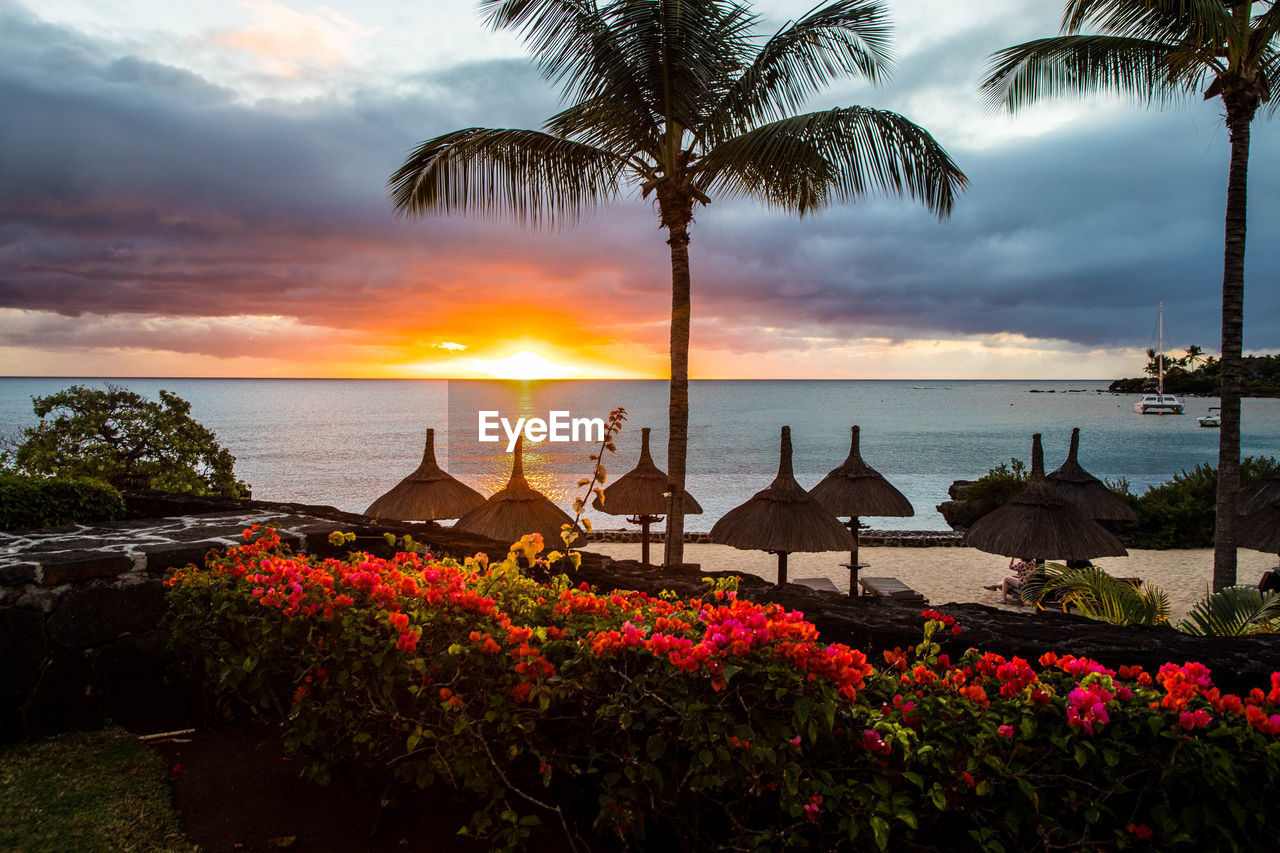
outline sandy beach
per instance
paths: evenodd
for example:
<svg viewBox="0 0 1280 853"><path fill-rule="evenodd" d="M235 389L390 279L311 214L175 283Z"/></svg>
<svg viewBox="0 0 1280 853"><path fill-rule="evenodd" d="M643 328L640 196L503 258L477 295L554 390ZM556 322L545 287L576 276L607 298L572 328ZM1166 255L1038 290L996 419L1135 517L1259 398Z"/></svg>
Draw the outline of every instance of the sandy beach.
<svg viewBox="0 0 1280 853"><path fill-rule="evenodd" d="M895 577L925 595L933 607L950 602L978 603L1000 607L1000 593L987 590L983 586L998 583L1007 573L1008 559L965 547L867 547L860 549L860 560L870 564L863 575ZM1183 550L1132 550L1124 558L1099 558L1096 564L1119 577L1139 577L1164 589L1170 597L1172 621L1178 621L1195 602L1204 596L1212 580L1212 549ZM685 559L709 571L731 571L755 575L769 581L776 581L776 557L763 552L743 551L722 545L685 544ZM843 592L848 592L849 572L838 564L848 560L848 553L835 552L789 555L789 578L827 577ZM1243 549L1239 550L1238 577L1241 584L1255 585L1264 572L1277 564L1277 556ZM618 559L639 559L641 545L634 543L595 543L587 549ZM652 554L660 559L662 544L654 545Z"/></svg>

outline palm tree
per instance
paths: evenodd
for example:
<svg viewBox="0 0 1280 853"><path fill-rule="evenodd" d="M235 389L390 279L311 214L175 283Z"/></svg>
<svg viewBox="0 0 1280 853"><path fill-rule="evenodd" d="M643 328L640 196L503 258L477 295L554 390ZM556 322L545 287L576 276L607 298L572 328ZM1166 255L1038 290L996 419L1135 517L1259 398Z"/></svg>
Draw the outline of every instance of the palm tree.
<svg viewBox="0 0 1280 853"><path fill-rule="evenodd" d="M508 214L525 225L561 224L618 197L626 184L655 199L660 228L667 230L672 276L668 468L670 485L666 563L683 563L683 498L686 468L690 313L689 227L697 209L716 197L754 197L774 207L801 215L877 191L910 196L944 219L967 179L928 132L894 112L854 106L795 115L793 111L832 78L859 74L876 83L886 77L889 65L888 26L883 7L875 0L836 0L787 25L761 44L751 35L759 19L744 4L724 0L480 0L490 25L518 31L529 45L545 77L560 84L568 107L547 121L542 131L474 128L456 131L422 143L389 181L396 210L414 216L444 213Z"/></svg>
<svg viewBox="0 0 1280 853"><path fill-rule="evenodd" d="M1190 368L1194 368L1197 363L1204 360L1203 350L1200 346L1193 344L1186 348L1185 352L1185 356L1181 361Z"/></svg>
<svg viewBox="0 0 1280 853"><path fill-rule="evenodd" d="M1145 351L1149 362L1144 369L1145 372L1154 377L1158 375L1161 371L1167 372L1174 366L1175 362L1170 355L1159 355L1154 348L1149 348Z"/></svg>
<svg viewBox="0 0 1280 853"><path fill-rule="evenodd" d="M1060 35L1007 48L994 55L981 88L994 100L1012 111L1044 98L1070 93L1116 93L1149 104L1160 104L1202 92L1204 99L1221 98L1230 139L1222 296L1221 415L1213 586L1216 591L1236 583L1236 514L1240 459L1240 407L1247 180L1251 124L1258 110L1270 101L1272 83L1280 73L1280 7L1270 0L1259 2L1224 0L1067 0ZM1083 34L1085 27L1098 30L1100 34Z"/></svg>

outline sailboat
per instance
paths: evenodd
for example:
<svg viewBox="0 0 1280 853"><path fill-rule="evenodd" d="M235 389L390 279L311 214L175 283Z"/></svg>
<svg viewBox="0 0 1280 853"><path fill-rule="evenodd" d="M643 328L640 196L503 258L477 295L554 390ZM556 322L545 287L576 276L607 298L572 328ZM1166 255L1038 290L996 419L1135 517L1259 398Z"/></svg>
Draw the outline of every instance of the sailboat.
<svg viewBox="0 0 1280 853"><path fill-rule="evenodd" d="M1164 393L1163 384L1163 301L1160 301L1159 318L1157 368L1157 392L1153 394L1145 394L1133 404L1135 411L1141 414L1184 414L1184 405L1176 396Z"/></svg>

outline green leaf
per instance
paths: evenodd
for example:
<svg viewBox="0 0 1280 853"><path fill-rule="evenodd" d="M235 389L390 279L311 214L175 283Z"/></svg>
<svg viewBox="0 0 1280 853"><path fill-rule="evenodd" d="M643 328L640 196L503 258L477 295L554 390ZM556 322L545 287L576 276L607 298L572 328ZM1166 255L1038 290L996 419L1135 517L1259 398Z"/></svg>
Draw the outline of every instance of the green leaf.
<svg viewBox="0 0 1280 853"><path fill-rule="evenodd" d="M668 743L666 738L661 733L655 733L646 740L645 751L648 758L652 761L658 760L666 751Z"/></svg>
<svg viewBox="0 0 1280 853"><path fill-rule="evenodd" d="M1038 793L1028 780L1023 777L1017 777L1017 785L1022 793L1038 812Z"/></svg>
<svg viewBox="0 0 1280 853"><path fill-rule="evenodd" d="M936 808L941 811L945 811L947 807L947 802L945 794L941 786L936 783L930 793L931 799Z"/></svg>
<svg viewBox="0 0 1280 853"><path fill-rule="evenodd" d="M890 837L890 828L888 823L884 818L877 815L872 815L869 820L877 847L882 851L888 849Z"/></svg>

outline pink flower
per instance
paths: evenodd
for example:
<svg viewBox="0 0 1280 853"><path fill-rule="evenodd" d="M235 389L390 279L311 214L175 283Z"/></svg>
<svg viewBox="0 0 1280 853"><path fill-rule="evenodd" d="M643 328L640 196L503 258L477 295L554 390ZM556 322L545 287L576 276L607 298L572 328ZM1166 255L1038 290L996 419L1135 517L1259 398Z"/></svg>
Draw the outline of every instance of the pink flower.
<svg viewBox="0 0 1280 853"><path fill-rule="evenodd" d="M1106 706L1114 698L1114 694L1098 682L1086 683L1089 679L1085 677L1069 695L1066 712L1069 724L1081 728L1090 735L1095 733L1095 724L1105 724L1110 722Z"/></svg>
<svg viewBox="0 0 1280 853"><path fill-rule="evenodd" d="M887 755L891 752L891 748L889 744L885 742L880 734L874 730L869 728L864 730L861 743L862 747L873 754L882 755Z"/></svg>
<svg viewBox="0 0 1280 853"><path fill-rule="evenodd" d="M1184 729L1189 731L1198 728L1205 728L1212 719L1206 710L1198 708L1195 712L1183 711L1179 714L1179 725Z"/></svg>
<svg viewBox="0 0 1280 853"><path fill-rule="evenodd" d="M1012 725L1000 725L997 730L1000 737L1007 739L1011 739L1014 734Z"/></svg>
<svg viewBox="0 0 1280 853"><path fill-rule="evenodd" d="M823 803L823 796L819 794L814 794L809 798L809 802L803 807L808 821L815 821Z"/></svg>

